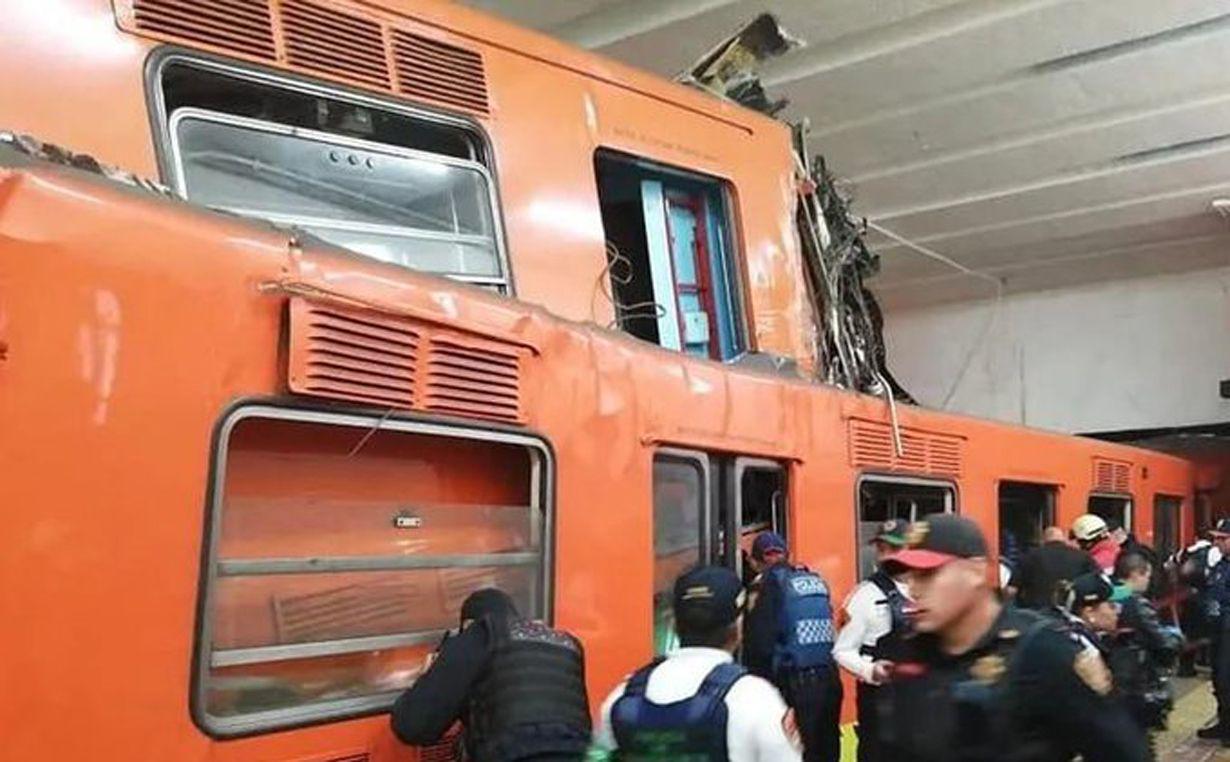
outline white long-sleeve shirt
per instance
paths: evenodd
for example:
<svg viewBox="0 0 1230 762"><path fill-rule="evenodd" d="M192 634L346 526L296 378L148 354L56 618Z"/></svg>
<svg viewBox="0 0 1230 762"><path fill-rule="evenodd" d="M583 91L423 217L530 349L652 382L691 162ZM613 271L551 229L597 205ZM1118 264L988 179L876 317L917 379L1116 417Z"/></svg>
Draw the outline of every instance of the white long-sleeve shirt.
<svg viewBox="0 0 1230 762"><path fill-rule="evenodd" d="M747 674L734 683L724 698L727 709L727 751L730 762L801 762L800 750L786 733L785 725L788 708L776 687L764 679ZM647 683L645 697L658 705L682 701L696 694L706 676L718 665L732 661L731 654L722 650L699 647L682 647L667 657L651 674ZM612 752L618 749L611 723L611 711L616 701L624 695L626 681L615 688L603 703L599 724L593 738L593 748L600 752Z"/></svg>
<svg viewBox="0 0 1230 762"><path fill-rule="evenodd" d="M847 623L841 628L833 649L834 658L841 667L863 682L874 684L872 673L874 660L863 652L863 647L871 647L892 630L891 613L887 597L875 583L867 580L858 585L846 599L844 606L847 616ZM907 590L903 582L895 581L896 586L903 596L907 595Z"/></svg>

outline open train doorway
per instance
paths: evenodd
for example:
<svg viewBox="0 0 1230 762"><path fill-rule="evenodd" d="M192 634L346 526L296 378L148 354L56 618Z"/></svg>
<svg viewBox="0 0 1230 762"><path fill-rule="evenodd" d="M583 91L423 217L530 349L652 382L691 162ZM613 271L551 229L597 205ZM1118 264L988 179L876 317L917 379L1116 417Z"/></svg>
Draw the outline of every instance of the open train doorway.
<svg viewBox="0 0 1230 762"><path fill-rule="evenodd" d="M1054 523L1057 489L1054 485L1022 482L1002 481L998 487L998 547L1000 559L1013 568L1027 552L1041 544L1044 529Z"/></svg>
<svg viewBox="0 0 1230 762"><path fill-rule="evenodd" d="M1095 493L1090 495L1088 502L1088 513L1099 516L1113 526L1117 525L1129 531L1133 529L1132 516L1132 498L1128 495Z"/></svg>

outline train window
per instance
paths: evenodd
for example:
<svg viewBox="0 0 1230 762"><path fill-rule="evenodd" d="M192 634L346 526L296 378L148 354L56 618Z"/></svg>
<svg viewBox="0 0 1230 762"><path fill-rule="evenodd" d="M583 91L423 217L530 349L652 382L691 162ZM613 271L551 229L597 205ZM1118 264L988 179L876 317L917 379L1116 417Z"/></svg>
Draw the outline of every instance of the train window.
<svg viewBox="0 0 1230 762"><path fill-rule="evenodd" d="M1043 530L1055 521L1056 488L1051 485L1006 481L1000 483L998 492L999 544L1000 559L1012 566L1028 551L1041 543Z"/></svg>
<svg viewBox="0 0 1230 762"><path fill-rule="evenodd" d="M607 244L609 295L615 308L617 326L628 333L661 346L719 360L731 360L747 348L733 244L730 195L727 184L720 180L658 165L608 151L598 151L595 161L600 207Z"/></svg>
<svg viewBox="0 0 1230 762"><path fill-rule="evenodd" d="M858 566L859 580L869 576L875 569L875 554L871 541L881 524L890 519L902 519L913 522L935 513L952 512L956 510L955 488L949 483L915 478L883 476L863 476L858 483Z"/></svg>
<svg viewBox="0 0 1230 762"><path fill-rule="evenodd" d="M699 563L707 556L708 550L705 546L710 505L709 484L709 460L704 454L686 451L662 450L656 454L653 466L654 555L653 588L654 647L656 654L665 654L676 645L671 593L675 579L685 570Z"/></svg>
<svg viewBox="0 0 1230 762"><path fill-rule="evenodd" d="M788 538L786 523L787 511L787 494L786 471L779 463L751 458L735 458L730 465L736 509L731 516L732 522L738 521L738 553L726 559L727 564L739 571L743 570L744 556L750 552L752 543L757 535L766 531L773 531Z"/></svg>
<svg viewBox="0 0 1230 762"><path fill-rule="evenodd" d="M1133 527L1132 518L1132 500L1130 496L1124 495L1100 494L1091 494L1088 501L1088 512L1099 516L1109 522L1116 523L1120 526L1130 531Z"/></svg>
<svg viewBox="0 0 1230 762"><path fill-rule="evenodd" d="M1153 537L1153 546L1160 558L1168 558L1179 549L1182 514L1183 498L1169 495L1157 494L1154 498Z"/></svg>
<svg viewBox="0 0 1230 762"><path fill-rule="evenodd" d="M495 586L509 593L526 616L548 617L548 503L543 484L550 484L545 448L531 438L372 418L266 408L245 408L225 421L218 454L195 707L201 725L217 735L243 734L383 709L417 676L424 656L458 620L461 603L473 590Z"/></svg>
<svg viewBox="0 0 1230 762"><path fill-rule="evenodd" d="M163 77L170 178L179 193L194 202L299 228L318 238L375 259L500 288L508 286L500 245L493 184L470 130L376 108L226 76L187 65L168 65Z"/></svg>

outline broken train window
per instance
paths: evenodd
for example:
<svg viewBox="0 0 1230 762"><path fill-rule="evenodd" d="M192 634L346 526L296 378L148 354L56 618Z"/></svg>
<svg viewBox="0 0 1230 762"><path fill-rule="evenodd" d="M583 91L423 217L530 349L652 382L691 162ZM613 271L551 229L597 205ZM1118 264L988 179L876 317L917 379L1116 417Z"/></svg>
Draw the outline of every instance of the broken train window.
<svg viewBox="0 0 1230 762"><path fill-rule="evenodd" d="M639 338L665 347L716 360L731 360L748 349L733 242L728 184L720 180L663 166L602 149L594 157L600 205L607 246L609 289L619 328Z"/></svg>

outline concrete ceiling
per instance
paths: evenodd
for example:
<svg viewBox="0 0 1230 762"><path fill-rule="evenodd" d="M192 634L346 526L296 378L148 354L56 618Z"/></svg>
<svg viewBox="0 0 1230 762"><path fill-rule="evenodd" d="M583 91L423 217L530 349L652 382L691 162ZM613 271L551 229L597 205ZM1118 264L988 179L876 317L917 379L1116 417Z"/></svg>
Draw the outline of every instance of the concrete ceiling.
<svg viewBox="0 0 1230 762"><path fill-rule="evenodd" d="M970 267L1003 278L1008 293L1230 265L1230 223L1212 211L1212 199L1230 196L1230 0L467 0L469 4L664 75L674 75L758 12L772 10L788 30L808 44L764 68L768 90L792 100L784 117L811 119L814 146L852 186L856 212ZM888 305L900 308L986 297L994 285L962 274L876 234L870 237L884 264L872 286Z"/></svg>

